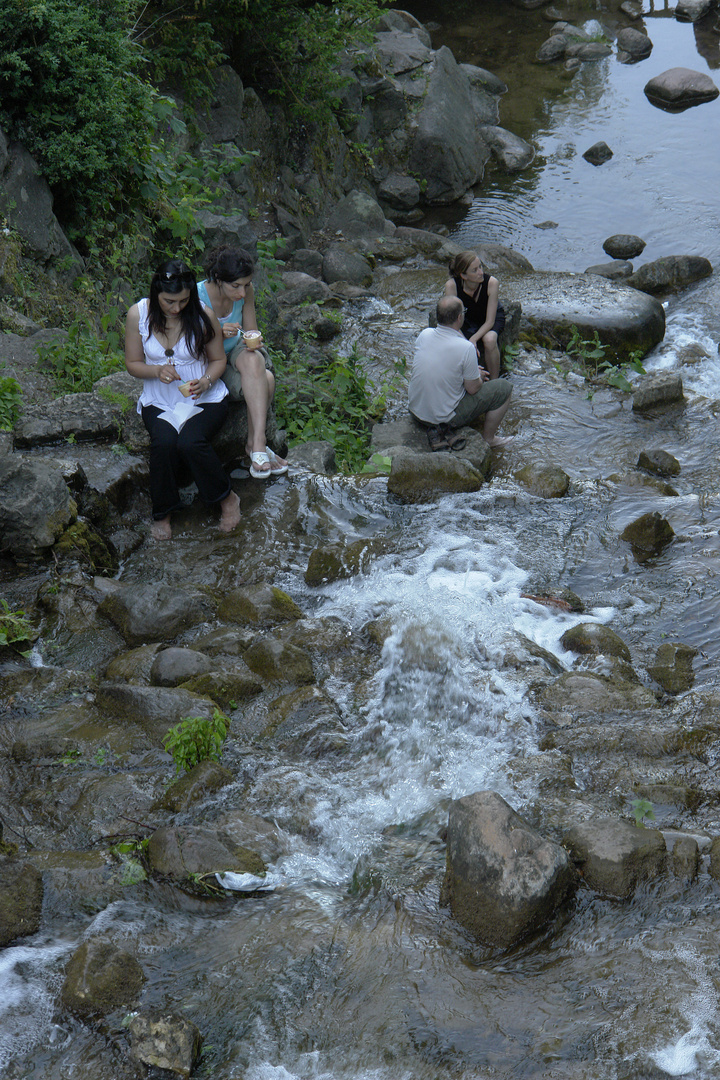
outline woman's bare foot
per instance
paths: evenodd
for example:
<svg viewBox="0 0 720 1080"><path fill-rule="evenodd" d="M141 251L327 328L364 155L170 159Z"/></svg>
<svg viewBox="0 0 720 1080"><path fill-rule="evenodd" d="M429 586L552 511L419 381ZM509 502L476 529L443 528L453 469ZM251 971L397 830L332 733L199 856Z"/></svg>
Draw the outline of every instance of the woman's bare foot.
<svg viewBox="0 0 720 1080"><path fill-rule="evenodd" d="M515 436L501 437L496 436L491 439L486 441L491 448L497 448L505 446L512 442Z"/></svg>
<svg viewBox="0 0 720 1080"><path fill-rule="evenodd" d="M221 512L221 516L219 524L219 529L221 532L228 533L235 529L239 523L241 518L240 509L240 502L236 493L231 491L227 497L220 502Z"/></svg>
<svg viewBox="0 0 720 1080"><path fill-rule="evenodd" d="M168 540L172 539L172 531L170 523L170 517L169 515L164 518L159 520L154 520L151 525L150 534L154 540Z"/></svg>

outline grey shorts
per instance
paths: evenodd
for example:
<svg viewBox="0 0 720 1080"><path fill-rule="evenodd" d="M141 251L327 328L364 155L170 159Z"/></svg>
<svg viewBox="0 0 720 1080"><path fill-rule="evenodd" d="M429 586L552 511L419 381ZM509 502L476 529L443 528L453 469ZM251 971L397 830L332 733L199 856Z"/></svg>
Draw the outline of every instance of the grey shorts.
<svg viewBox="0 0 720 1080"><path fill-rule="evenodd" d="M497 409L507 401L512 391L512 385L508 380L501 378L486 381L475 394L465 394L458 404L453 415L448 422L451 427L458 428L473 422L480 416Z"/></svg>

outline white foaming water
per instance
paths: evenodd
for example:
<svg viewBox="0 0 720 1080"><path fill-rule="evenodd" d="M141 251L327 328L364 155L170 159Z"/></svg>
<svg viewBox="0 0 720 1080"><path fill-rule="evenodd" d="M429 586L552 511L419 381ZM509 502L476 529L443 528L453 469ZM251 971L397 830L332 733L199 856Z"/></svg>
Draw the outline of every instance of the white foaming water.
<svg viewBox="0 0 720 1080"><path fill-rule="evenodd" d="M4 1070L8 1063L13 1057L25 1054L42 1039L46 1039L55 1006L56 991L59 986L60 975L54 981L50 972L55 960L68 951L69 946L63 945L35 948L25 945L5 949L0 955L0 1070Z"/></svg>
<svg viewBox="0 0 720 1080"><path fill-rule="evenodd" d="M716 1076L720 1059L720 1051L712 1045L711 1038L715 1032L717 1020L717 993L713 976L709 970L707 964L694 949L683 945L667 951L664 958L670 963L680 961L685 971L691 974L694 985L692 992L678 1006L682 1019L689 1027L680 1037L650 1055L651 1060L670 1076L684 1076L690 1074L700 1077ZM657 961L663 959L662 954L656 954Z"/></svg>
<svg viewBox="0 0 720 1080"><path fill-rule="evenodd" d="M494 788L518 809L524 800L508 778L511 759L536 752L533 710L525 699L526 685L513 669L503 670L505 656L523 647L521 635L571 663L558 642L565 629L581 621L604 621L612 615L610 607L593 616L559 613L520 595L527 576L500 547L448 527L444 533L434 532L424 547L409 541L405 554L376 563L372 575L336 583L327 589L319 614L340 616L356 628L378 617L388 626L380 670L362 687L361 704L356 701L356 688L341 681L329 687L351 732L351 755L331 765L320 763L301 777L304 797L311 798L314 822L322 829L321 853L301 845L277 868L284 878L334 882L345 880L361 856L372 852L388 826L412 822L427 814L439 825L445 817L448 801L484 788ZM297 791L297 775L289 785L287 768L274 774L278 790ZM414 524L431 529L430 515L419 511ZM463 516L473 532L473 515L465 500ZM447 511L448 522L460 504L452 500ZM280 817L292 810L274 803ZM268 783L267 773L259 783L258 791Z"/></svg>

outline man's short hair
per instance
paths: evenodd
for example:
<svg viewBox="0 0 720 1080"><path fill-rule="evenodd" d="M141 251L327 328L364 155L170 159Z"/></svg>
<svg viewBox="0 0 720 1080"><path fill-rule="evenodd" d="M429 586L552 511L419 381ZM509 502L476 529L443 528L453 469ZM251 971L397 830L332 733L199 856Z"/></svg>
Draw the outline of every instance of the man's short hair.
<svg viewBox="0 0 720 1080"><path fill-rule="evenodd" d="M459 297L449 296L444 296L437 302L436 315L438 325L451 325L455 323L459 316L464 310L464 306Z"/></svg>

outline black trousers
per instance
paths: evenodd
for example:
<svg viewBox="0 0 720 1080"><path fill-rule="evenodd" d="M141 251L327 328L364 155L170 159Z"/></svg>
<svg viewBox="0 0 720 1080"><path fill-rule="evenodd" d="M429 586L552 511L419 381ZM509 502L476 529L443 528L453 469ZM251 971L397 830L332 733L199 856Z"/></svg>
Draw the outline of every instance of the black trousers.
<svg viewBox="0 0 720 1080"><path fill-rule="evenodd" d="M142 419L151 437L150 460L150 488L154 520L161 520L182 506L179 494L179 478L184 467L189 471L204 502L211 505L221 501L231 492L230 482L217 455L210 442L220 429L230 408L225 398L222 402L203 405L201 415L193 415L178 433L169 422L159 418L162 411L154 406L142 406Z"/></svg>

